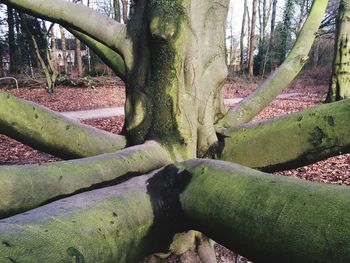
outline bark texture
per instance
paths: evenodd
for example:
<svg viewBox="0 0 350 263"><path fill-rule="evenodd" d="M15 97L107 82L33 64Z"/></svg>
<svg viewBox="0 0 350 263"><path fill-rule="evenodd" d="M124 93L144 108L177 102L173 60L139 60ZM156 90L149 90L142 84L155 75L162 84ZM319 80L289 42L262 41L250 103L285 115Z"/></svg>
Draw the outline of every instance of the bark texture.
<svg viewBox="0 0 350 263"><path fill-rule="evenodd" d="M322 105L310 109L267 121L246 125L228 130L225 134L224 143L225 145L220 158L227 161L238 163L253 168L269 171L274 171L290 169L313 163L329 157L349 152L350 150L350 137L347 135L350 129L350 100L345 100L340 102Z"/></svg>
<svg viewBox="0 0 350 263"><path fill-rule="evenodd" d="M293 178L270 175L253 170L237 165L223 162L206 160L193 160L185 163L182 169L193 176L180 196L180 203L186 218L192 221L192 227L204 233L216 241L248 258L254 262L325 262L348 262L350 258L349 250L350 246L350 212L348 208L350 204L350 193L348 187L309 182Z"/></svg>
<svg viewBox="0 0 350 263"><path fill-rule="evenodd" d="M120 185L84 193L52 203L24 214L0 220L0 259L4 262L60 262L136 262L142 257L158 249L154 243L168 245L172 235L177 231L194 228L204 233L229 248L257 262L348 262L350 258L348 251L350 246L350 193L346 187L314 183L286 177L278 177L226 162L205 160L194 160L175 165L171 165L153 174L132 179Z"/></svg>
<svg viewBox="0 0 350 263"><path fill-rule="evenodd" d="M112 152L122 149L126 146L126 141L124 137L110 133L88 126L67 118L58 113L37 104L19 99L5 93L0 93L0 132L34 148L64 159L71 159L92 156L105 153Z"/></svg>
<svg viewBox="0 0 350 263"><path fill-rule="evenodd" d="M333 69L330 87L328 93L326 101L328 102L332 102L344 99L350 98L350 90L349 86L350 82L350 49L349 45L350 31L350 4L348 0L341 0L339 10L337 21L337 31L336 35L335 56L333 64Z"/></svg>
<svg viewBox="0 0 350 263"><path fill-rule="evenodd" d="M138 2L135 13L144 12L147 23L146 28L140 27L140 32L147 32L147 26L151 35L141 38L149 41L140 43L138 48L143 50L141 58L137 58L138 63L128 77L127 86L126 119L125 132L129 135L128 139L134 143L139 143L147 139L154 139L160 141L166 139L174 156L178 156L179 159L206 155L218 141L213 124L222 116L223 106L221 98L221 90L227 74L227 69L225 61L225 32L228 1L213 2L208 1L153 0L143 7L142 0ZM129 23L130 28L137 28L137 20L131 16Z"/></svg>
<svg viewBox="0 0 350 263"><path fill-rule="evenodd" d="M2 166L0 172L0 218L2 218L37 207L43 204L53 200L101 185L101 186L123 181L133 176L143 174L162 167L171 162L170 156L160 145L155 142L147 142L146 144L125 149L116 153L106 154L88 158L51 164L19 166Z"/></svg>
<svg viewBox="0 0 350 263"><path fill-rule="evenodd" d="M146 182L147 177L133 179L121 185L88 192L55 202L46 206L0 221L0 238L1 242L0 251L0 262L24 262L29 263L48 262L52 263L73 262L100 262L113 262L124 263L137 262L152 251L154 244L158 240L154 226L155 217L150 198L147 193Z"/></svg>

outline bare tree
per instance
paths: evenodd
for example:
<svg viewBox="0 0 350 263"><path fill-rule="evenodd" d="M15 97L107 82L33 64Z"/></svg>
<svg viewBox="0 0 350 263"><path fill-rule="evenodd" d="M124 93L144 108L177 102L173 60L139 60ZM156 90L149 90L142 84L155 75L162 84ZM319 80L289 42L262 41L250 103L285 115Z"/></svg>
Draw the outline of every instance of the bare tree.
<svg viewBox="0 0 350 263"><path fill-rule="evenodd" d="M252 14L250 32L249 40L250 46L249 44L248 59L248 75L250 78L254 76L253 69L254 64L254 60L255 40L255 33L256 21L257 1L259 0L253 0L252 3Z"/></svg>

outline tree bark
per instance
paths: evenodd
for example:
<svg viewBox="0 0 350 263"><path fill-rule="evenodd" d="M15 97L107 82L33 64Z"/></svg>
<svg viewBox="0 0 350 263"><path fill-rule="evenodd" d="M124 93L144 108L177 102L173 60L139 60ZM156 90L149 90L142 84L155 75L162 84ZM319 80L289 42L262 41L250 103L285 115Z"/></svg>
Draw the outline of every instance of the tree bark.
<svg viewBox="0 0 350 263"><path fill-rule="evenodd" d="M164 237L163 227L157 224L157 211L153 209L153 204L146 187L147 177L138 177L120 185L83 193L16 216L0 221L0 234L2 242L0 249L0 261L36 263L41 262L59 263L66 262L114 262L123 263L138 262L146 255L152 253L159 244L169 243Z"/></svg>
<svg viewBox="0 0 350 263"><path fill-rule="evenodd" d="M61 26L59 26L60 30L61 40L62 56L63 66L63 70L64 74L68 75L68 67L67 56L67 52L66 41L64 28Z"/></svg>
<svg viewBox="0 0 350 263"><path fill-rule="evenodd" d="M56 199L64 197L101 186L106 186L124 181L132 176L143 174L162 167L170 163L171 159L169 155L160 145L155 142L147 142L146 144L128 148L118 152L78 160L59 162L52 164L17 166L2 166L0 172L0 218L2 218L32 209ZM20 198L17 193L21 193Z"/></svg>
<svg viewBox="0 0 350 263"><path fill-rule="evenodd" d="M7 13L8 33L8 38L9 50L10 62L10 66L9 70L11 74L13 74L17 73L17 50L15 38L15 26L14 19L13 8L9 6L7 8Z"/></svg>
<svg viewBox="0 0 350 263"><path fill-rule="evenodd" d="M191 179L180 196L181 207L185 215L186 219L190 219L192 228L199 230L226 247L237 252L255 262L348 262L350 258L348 251L350 244L350 213L348 208L350 204L350 193L348 187L314 183L287 177L276 176L258 172L238 165L222 162L206 160L193 160L179 166L184 172L180 175L189 174Z"/></svg>
<svg viewBox="0 0 350 263"><path fill-rule="evenodd" d="M128 0L121 0L122 2L122 15L124 24L127 24L128 20Z"/></svg>
<svg viewBox="0 0 350 263"><path fill-rule="evenodd" d="M74 36L78 38L99 56L100 59L108 66L112 69L115 74L123 80L125 81L126 75L126 67L123 58L116 52L110 48L103 44L95 40L87 35L73 29L68 29Z"/></svg>
<svg viewBox="0 0 350 263"><path fill-rule="evenodd" d="M246 24L247 10L247 0L244 0L242 23L240 39L240 64L241 72L244 73L244 64L245 66L244 59L244 44L245 28Z"/></svg>
<svg viewBox="0 0 350 263"><path fill-rule="evenodd" d="M126 146L126 141L124 137L93 128L64 117L58 113L36 104L19 99L5 93L0 93L0 132L34 148L64 159L71 159L92 156L104 153L118 151Z"/></svg>
<svg viewBox="0 0 350 263"><path fill-rule="evenodd" d="M153 174L132 179L120 185L84 193L58 201L26 213L5 219L0 221L0 237L3 244L0 248L0 259L4 261L29 262L39 262L44 259L51 263L60 262L69 262L74 259L79 262L136 262L144 256L160 249L159 245L168 245L172 235L177 232L192 228L199 230L229 248L238 252L254 261L269 262L349 262L350 258L348 251L350 244L350 194L347 187L314 183L286 177L273 176L230 163L206 160L193 160L176 165L171 165Z"/></svg>
<svg viewBox="0 0 350 263"><path fill-rule="evenodd" d="M350 26L349 22L350 14L350 4L348 1L342 0L340 4L337 22L336 42L335 49L335 55L333 63L333 68L331 82L328 93L326 101L331 102L337 101L343 99L350 98L350 90L349 86L350 80L349 76L350 72L350 61L348 41L350 36Z"/></svg>
<svg viewBox="0 0 350 263"><path fill-rule="evenodd" d="M269 45L268 49L270 53L270 57L269 55L270 61L271 66L272 64L272 57L273 59L272 53L274 41L275 28L276 14L277 8L277 4L278 0L271 0L273 1L272 6L272 13L271 17L270 34Z"/></svg>
<svg viewBox="0 0 350 263"><path fill-rule="evenodd" d="M113 0L114 15L114 19L118 22L120 23L121 21L120 3L120 1L118 0Z"/></svg>
<svg viewBox="0 0 350 263"><path fill-rule="evenodd" d="M254 75L253 71L254 61L255 40L255 36L256 18L256 5L258 0L253 0L252 3L252 15L251 22L250 41L249 50L248 55L249 53L248 60L248 77L252 78Z"/></svg>
<svg viewBox="0 0 350 263"><path fill-rule="evenodd" d="M135 50L142 50L142 58L135 54L135 59L139 62L128 76L127 85L126 118L124 130L129 141L133 144L140 144L146 139L161 141L165 138L173 142L170 146L170 151L180 159L185 159L209 155L213 152L218 141L214 126L215 121L222 117L223 106L221 92L227 73L224 34L225 36L228 1L221 1L220 5L211 1L188 1L179 1L163 3L165 1L152 1L152 5L147 6L141 1L136 5L135 14L142 12L150 23L146 25L140 26L140 34L138 39L146 39L135 44ZM137 21L131 19L128 24L132 28L137 28ZM143 35L147 32L145 26L150 28L150 36ZM150 40L146 41L149 36Z"/></svg>
<svg viewBox="0 0 350 263"><path fill-rule="evenodd" d="M317 106L313 108L271 120L250 124L228 130L225 134L224 143L225 146L220 157L221 159L241 164L249 167L271 172L290 169L313 163L335 155L344 154L350 151L350 139L347 135L350 128L350 116L349 112L350 104L350 100L345 100L341 102Z"/></svg>
<svg viewBox="0 0 350 263"><path fill-rule="evenodd" d="M292 49L281 66L268 77L258 89L249 96L239 103L237 107L227 113L225 117L218 123L217 128L218 131L222 131L226 128L246 123L254 117L272 101L298 74L308 59L308 55L325 11L328 1L326 0L315 0L312 7L310 14L305 22L301 31Z"/></svg>
<svg viewBox="0 0 350 263"><path fill-rule="evenodd" d="M78 73L78 77L83 77L84 73L83 72L82 57L81 52L81 43L79 39L77 38L75 39L76 49L76 53L77 65Z"/></svg>

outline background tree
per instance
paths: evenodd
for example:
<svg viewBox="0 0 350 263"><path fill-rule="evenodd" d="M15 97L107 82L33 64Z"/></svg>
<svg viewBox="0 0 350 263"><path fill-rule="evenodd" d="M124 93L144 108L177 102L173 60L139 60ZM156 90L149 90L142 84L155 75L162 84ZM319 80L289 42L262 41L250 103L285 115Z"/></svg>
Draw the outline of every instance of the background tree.
<svg viewBox="0 0 350 263"><path fill-rule="evenodd" d="M83 6L58 0L1 0L24 11L61 23L97 52L126 83L127 99L125 108L126 119L122 135L114 135L82 125L37 105L0 93L0 131L36 148L66 159L88 157L90 158L43 165L3 167L0 171L1 214L5 217L27 210L55 199L99 186L104 182L118 185L69 197L29 212L2 220L0 226L1 241L0 256L3 260L36 262L43 259L52 263L73 260L83 262L135 262L147 254L166 248L175 233L195 229L256 261L289 262L346 262L350 260L348 251L350 240L349 192L347 188L331 185L324 185L270 175L227 162L192 158L219 157L227 161L250 160L249 166L266 170L273 170L296 166L348 151L350 143L347 136L349 129L348 100L321 106L265 123L247 126L236 126L246 123L268 104L295 76L304 64L327 5L326 0L316 0L294 46L281 66L258 90L230 112L224 111L221 90L227 74L225 47L226 16L229 4L227 0L209 1L138 0L132 7L132 13L126 26ZM191 238L203 262L209 262L212 255L206 238L192 233ZM154 172L125 181L130 175ZM21 200L15 193L21 192ZM241 149L236 155L234 149Z"/></svg>
<svg viewBox="0 0 350 263"><path fill-rule="evenodd" d="M253 68L254 64L254 60L255 40L255 31L256 23L257 1L259 0L253 0L252 3L252 13L250 30L249 41L250 45L249 43L248 60L248 75L250 78L254 76Z"/></svg>
<svg viewBox="0 0 350 263"><path fill-rule="evenodd" d="M13 8L10 6L8 6L7 9L7 13L8 33L8 42L10 53L10 70L9 68L11 74L17 73L17 52L15 36L15 26Z"/></svg>
<svg viewBox="0 0 350 263"><path fill-rule="evenodd" d="M68 73L68 68L67 55L67 51L66 36L65 30L63 26L59 26L59 28L61 39L62 55L63 69L63 73L67 75Z"/></svg>
<svg viewBox="0 0 350 263"><path fill-rule="evenodd" d="M246 27L247 17L247 0L244 0L243 11L242 22L240 38L240 68L243 75L244 73L245 64L244 62L245 58L244 57L244 39Z"/></svg>
<svg viewBox="0 0 350 263"><path fill-rule="evenodd" d="M24 27L27 37L32 40L32 46L36 54L40 64L45 76L47 85L46 88L49 93L53 93L54 91L56 80L58 76L58 71L53 61L51 56L51 52L49 48L49 34L52 30L51 29L54 25L53 23L48 30L43 20L41 24L38 19L21 14L21 25Z"/></svg>
<svg viewBox="0 0 350 263"><path fill-rule="evenodd" d="M348 36L350 32L350 27L349 23L348 18L350 14L350 6L349 2L345 1L340 1L339 11L337 20L336 39L335 52L335 56L333 64L333 69L330 87L328 93L326 101L330 102L348 98L350 97L349 81L350 65L350 59L348 54L349 50L348 43Z"/></svg>

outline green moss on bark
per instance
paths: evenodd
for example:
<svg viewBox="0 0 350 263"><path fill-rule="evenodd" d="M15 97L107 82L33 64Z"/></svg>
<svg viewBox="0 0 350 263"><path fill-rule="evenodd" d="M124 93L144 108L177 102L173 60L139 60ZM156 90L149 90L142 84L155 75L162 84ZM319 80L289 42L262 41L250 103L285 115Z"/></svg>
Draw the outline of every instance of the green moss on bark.
<svg viewBox="0 0 350 263"><path fill-rule="evenodd" d="M160 145L154 142L148 142L146 144L125 149L116 153L100 155L100 156L65 162L58 162L51 164L19 166L3 166L0 171L0 218L1 218L31 209L55 199L74 194L78 192L103 186L122 181L130 177L148 172L161 167L171 162L170 156Z"/></svg>
<svg viewBox="0 0 350 263"><path fill-rule="evenodd" d="M25 144L37 149L65 159L72 159L82 157L86 157L119 150L125 147L126 141L124 137L103 131L77 122L67 118L51 110L37 104L19 99L5 93L0 93L0 132Z"/></svg>
<svg viewBox="0 0 350 263"><path fill-rule="evenodd" d="M250 167L270 171L293 168L318 161L328 157L336 155L350 151L350 140L347 134L350 128L350 100L345 100L341 102L317 106L311 109L263 122L238 127L227 131L226 136L223 140L225 145L220 158L224 160L235 162Z"/></svg>
<svg viewBox="0 0 350 263"><path fill-rule="evenodd" d="M350 213L348 208L350 204L350 193L348 187L314 183L287 177L276 176L263 173L237 165L218 161L202 160L193 160L180 165L180 169L192 175L192 179L181 195L180 199L184 213L192 222L192 227L204 233L216 241L256 262L346 262L350 261Z"/></svg>

